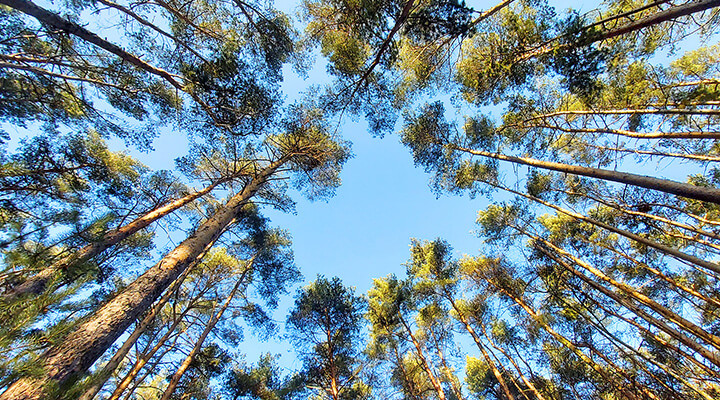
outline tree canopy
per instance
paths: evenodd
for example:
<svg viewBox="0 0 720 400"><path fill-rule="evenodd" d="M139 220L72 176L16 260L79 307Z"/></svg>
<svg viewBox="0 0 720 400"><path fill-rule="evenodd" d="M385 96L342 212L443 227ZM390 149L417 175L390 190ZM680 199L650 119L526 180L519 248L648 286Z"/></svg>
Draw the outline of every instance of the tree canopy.
<svg viewBox="0 0 720 400"><path fill-rule="evenodd" d="M562 9L547 0L503 0L480 9L459 0L304 0L293 16L269 1L90 0L43 3L27 0L0 0L0 400L61 399L411 399L415 400L720 399L720 151L719 0L608 0L589 9ZM373 136L395 135L429 179L434 194L467 196L466 202L490 201L477 213L477 253L459 255L445 239L411 238L407 263L382 266L385 276L367 276L367 294L337 277L320 275L295 291L295 303L285 311L287 297L309 266L295 264L290 233L269 221L270 209L294 214L298 199L331 201L341 182L342 167L352 158L348 119L363 118ZM161 171L142 163L161 132L187 144L183 154ZM305 77L320 58L328 74L298 96L283 91L283 79ZM296 361L290 361L263 341L278 336L295 348ZM246 359L245 353L259 349L259 359ZM383 192L373 202L383 208Z"/></svg>

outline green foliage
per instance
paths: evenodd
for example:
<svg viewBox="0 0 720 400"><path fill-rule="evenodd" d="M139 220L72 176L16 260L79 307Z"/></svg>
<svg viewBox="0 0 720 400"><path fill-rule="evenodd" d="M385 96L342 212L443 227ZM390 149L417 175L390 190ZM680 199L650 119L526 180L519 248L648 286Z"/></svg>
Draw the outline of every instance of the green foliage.
<svg viewBox="0 0 720 400"><path fill-rule="evenodd" d="M409 16L405 26L405 35L417 41L430 42L447 36L456 37L467 34L471 27L471 15L473 10L465 5L465 1L459 2L456 0L432 0L422 5L424 6Z"/></svg>
<svg viewBox="0 0 720 400"><path fill-rule="evenodd" d="M297 295L294 308L289 312L286 328L291 342L295 347L304 365L302 373L309 388L315 388L316 395L322 398L345 399L355 399L367 397L366 389L356 384L362 381L356 369L362 367L358 350L361 338L361 323L365 302L363 298L355 295L353 288L346 288L337 277L329 279L319 276L316 280L302 289Z"/></svg>
<svg viewBox="0 0 720 400"><path fill-rule="evenodd" d="M288 377L282 375L281 369L278 364L279 356L267 353L261 356L256 365L247 367L243 366L235 367L228 375L224 384L227 390L233 398L242 399L277 400L292 398L293 394L303 389L297 385L300 383L299 376Z"/></svg>
<svg viewBox="0 0 720 400"><path fill-rule="evenodd" d="M457 66L457 81L461 86L462 94L467 101L479 104L500 103L506 91L523 87L538 72L542 70L534 61L522 59L525 54L533 51L534 47L548 39L552 33L552 21L554 17L554 10L546 5L529 2L520 2L516 6L503 9L486 24L477 29L477 33L471 36L467 47L463 50L462 57Z"/></svg>

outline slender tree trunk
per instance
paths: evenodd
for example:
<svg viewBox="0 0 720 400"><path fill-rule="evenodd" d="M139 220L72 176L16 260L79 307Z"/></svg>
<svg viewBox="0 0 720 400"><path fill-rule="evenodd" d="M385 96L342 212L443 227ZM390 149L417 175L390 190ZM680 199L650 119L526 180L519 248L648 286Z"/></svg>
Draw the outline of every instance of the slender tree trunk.
<svg viewBox="0 0 720 400"><path fill-rule="evenodd" d="M520 367L510 355L501 347L495 344L491 339L485 328L482 324L479 324L481 330L491 347L501 352L510 362L514 367L518 373L525 385L529 388L536 400L545 400L545 399L536 387L532 382L533 381L528 380Z"/></svg>
<svg viewBox="0 0 720 400"><path fill-rule="evenodd" d="M88 370L91 366L138 316L177 278L208 245L214 243L227 228L233 224L240 210L265 183L278 168L288 160L290 156L286 156L266 167L239 193L234 196L222 207L218 208L213 216L199 226L197 230L155 265L132 283L122 292L95 312L87 321L82 324L61 343L47 351L43 358L46 375L39 377L27 377L17 380L0 396L0 400L33 400L47 397L55 389L62 389Z"/></svg>
<svg viewBox="0 0 720 400"><path fill-rule="evenodd" d="M602 33L599 38L594 38L594 41L605 40L612 38L631 32L672 20L681 17L708 10L712 8L720 6L720 0L699 0L689 2L685 4L672 7L666 10L661 11L627 24L618 28Z"/></svg>
<svg viewBox="0 0 720 400"><path fill-rule="evenodd" d="M160 400L168 400L175 390L183 375L202 348L204 342L207 337L214 328L218 322L236 294L240 286L243 282L247 273L252 267L254 258L247 263L247 264L242 274L238 279L221 308L211 317L192 350L187 356L177 370L172 376L169 383Z"/></svg>
<svg viewBox="0 0 720 400"><path fill-rule="evenodd" d="M124 394L123 400L130 400L136 389L154 372L157 367L162 361L166 355L174 349L181 334L185 332L185 329L175 337L173 341L159 356L154 359L152 363L147 364L147 367L142 375L138 378L133 381L131 381L132 385L128 388Z"/></svg>
<svg viewBox="0 0 720 400"><path fill-rule="evenodd" d="M185 84L181 82L183 77L169 72L165 70L152 65L139 57L123 49L119 46L104 39L76 23L61 17L55 13L45 9L28 0L0 0L0 4L7 6L32 16L42 23L49 26L76 36L119 57L124 61L138 68L163 79L175 88L188 94L211 118L218 126L226 126L219 119L210 107L195 93L187 88Z"/></svg>
<svg viewBox="0 0 720 400"><path fill-rule="evenodd" d="M410 394L415 400L419 399L418 391L409 375L404 366L404 361L399 352L395 343L391 344L393 349L393 353L397 362L398 367L402 374L402 378L405 383Z"/></svg>
<svg viewBox="0 0 720 400"><path fill-rule="evenodd" d="M108 399L109 400L118 400L133 382L138 375L158 351L162 349L165 344L171 337L177 327L190 309L188 306L173 322L166 332L154 345L150 351L138 354L136 361L133 364L131 369L127 372ZM174 342L188 329L184 328L175 335ZM166 349L157 359L159 362L169 350ZM170 347L175 346L173 343Z"/></svg>
<svg viewBox="0 0 720 400"><path fill-rule="evenodd" d="M58 279L58 275L73 266L88 260L143 229L151 224L197 199L209 193L218 185L227 180L220 180L201 190L170 202L153 210L125 225L107 233L98 241L90 244L52 264L39 273L28 279L1 297L0 302L11 302L30 294L39 295L45 291L49 282Z"/></svg>
<svg viewBox="0 0 720 400"><path fill-rule="evenodd" d="M425 370L437 395L440 400L446 400L445 394L438 380L432 370L429 363L424 355L424 353L420 344L414 336L410 327L402 316L403 315L397 314L402 324L416 349L416 353L420 359L424 370Z"/></svg>
<svg viewBox="0 0 720 400"><path fill-rule="evenodd" d="M430 326L428 329L430 332L433 339L434 346L439 359L444 370L447 381L450 385L451 389L457 400L464 400L464 396L462 395L461 388L456 385L457 378L452 368L448 364L445 356L441 347L441 340Z"/></svg>
<svg viewBox="0 0 720 400"><path fill-rule="evenodd" d="M329 370L330 374L329 378L330 382L330 388L329 392L333 400L339 400L339 389L337 367L335 362L334 345L333 335L330 329L326 329L325 333L327 341L328 349L328 354Z"/></svg>
<svg viewBox="0 0 720 400"><path fill-rule="evenodd" d="M195 304L207 291L203 290L189 300L180 314L176 316L164 334L154 345L150 350L138 357L130 370L120 382L107 400L117 400L133 381L150 359L163 347L165 343L173 334L175 330L182 322L184 317L194 308ZM176 337L179 337L187 328L180 331Z"/></svg>
<svg viewBox="0 0 720 400"><path fill-rule="evenodd" d="M720 370L714 370L699 361L697 357L689 354L675 344L658 335L632 318L629 318L609 309L601 303L584 292L582 292L586 298L591 300L595 306L596 306L608 315L611 315L628 324L633 326L645 335L656 341L663 346L677 353L709 375L720 378ZM576 290L582 291L583 290L575 286Z"/></svg>
<svg viewBox="0 0 720 400"><path fill-rule="evenodd" d="M118 56L125 61L139 68L162 78L178 89L184 90L183 85L177 81L173 75L166 71L148 64L147 62L127 52L115 44L111 43L77 24L61 17L54 13L26 0L0 0L0 4L2 4L32 16L42 23L52 27L74 35L107 51Z"/></svg>
<svg viewBox="0 0 720 400"><path fill-rule="evenodd" d="M564 336L557 332L545 322L543 318L539 315L519 297L502 287L498 286L490 280L486 280L489 284L493 286L506 296L514 301L518 305L535 321L547 332L554 338L564 346L570 350L589 366L593 369L607 382L615 382L614 378L602 367L584 353L572 342Z"/></svg>
<svg viewBox="0 0 720 400"><path fill-rule="evenodd" d="M691 390L697 393L706 400L712 400L714 399L703 390L694 386L688 381L670 368L656 361L647 355L635 349L607 330L601 321L592 321L593 311L584 307L585 311L577 310L583 314L588 310L590 317L585 319L606 338L627 357L632 358L637 366L649 375L661 385L671 392L675 391L664 382L665 377L659 377L645 367L646 362L652 364L667 374L678 380ZM640 385L639 389L648 397L654 399L659 399L656 395L649 391L649 388L644 385ZM634 356L629 355L624 348L631 352ZM635 357L641 357L640 361L635 360Z"/></svg>
<svg viewBox="0 0 720 400"><path fill-rule="evenodd" d="M720 265L699 258L685 253L678 250L617 227L572 211L563 208L533 196L491 182L483 181L485 183L509 192L523 197L553 209L561 213L591 224L620 235L624 237L660 251L665 254L697 265L717 274L720 274Z"/></svg>
<svg viewBox="0 0 720 400"><path fill-rule="evenodd" d="M469 322L467 318L457 305L450 293L446 292L444 294L447 299L456 313L458 318L472 338L488 364L491 368L495 376L502 388L508 399L514 399L514 397L511 393L503 376L495 364L490 358L481 341L479 336ZM538 400L544 400L542 396L538 396ZM531 386L532 390L535 392L534 386Z"/></svg>
<svg viewBox="0 0 720 400"><path fill-rule="evenodd" d="M572 196L581 196L622 212L626 214L650 219L679 228L692 232L698 235L720 240L720 235L714 232L707 231L695 226L672 220L660 215L651 214L646 212L636 211L632 210L627 207L599 197L590 195L586 193L581 193L569 190L557 189L551 189L554 191Z"/></svg>
<svg viewBox="0 0 720 400"><path fill-rule="evenodd" d="M579 238L585 243L603 248L632 263L638 267L646 270L656 277L662 280L672 287L675 291L677 293L700 309L708 310L707 306L710 305L714 307L720 308L720 299L709 297L685 285L680 284L674 279L666 275L659 270L639 261L636 259L619 251L614 247L605 244L592 242L591 240L584 238ZM692 299L685 295L689 295L708 304L704 306L704 307L692 301Z"/></svg>
<svg viewBox="0 0 720 400"><path fill-rule="evenodd" d="M720 161L720 157L707 155L696 154L668 153L656 151L644 150L631 148L613 147L602 146L592 143L586 143L583 145L601 150L612 152L617 152L639 154L662 157L678 158L702 162L716 162Z"/></svg>
<svg viewBox="0 0 720 400"><path fill-rule="evenodd" d="M624 298L620 295L589 278L565 262L556 257L548 251L540 248L540 250L590 286L599 291L642 318L665 332L716 365L720 367L720 359L711 351L695 341L668 325L663 321L651 316L636 305ZM559 249L545 241L542 243L557 252ZM574 263L577 259L573 258Z"/></svg>
<svg viewBox="0 0 720 400"><path fill-rule="evenodd" d="M714 139L720 139L720 132L705 132L701 131L683 132L663 132L659 131L653 132L640 132L620 129L606 128L575 128L543 123L530 126L518 126L522 129L541 128L554 130L567 133L590 133L609 134L638 139Z"/></svg>
<svg viewBox="0 0 720 400"><path fill-rule="evenodd" d="M558 253L573 260L573 262L585 269L604 283L616 288L628 296L661 315L688 332L703 340L715 348L720 349L720 337L713 335L690 321L666 308L640 292L628 285L617 281L606 275L600 270L549 242L537 236L533 235L535 240L541 241L544 245ZM529 232L515 228L526 234Z"/></svg>
<svg viewBox="0 0 720 400"><path fill-rule="evenodd" d="M696 186L690 184L630 173L552 162L529 158L512 156L465 148L455 145L447 145L452 149L483 157L494 159L551 170L621 183L659 191L684 197L716 204L720 204L720 189Z"/></svg>

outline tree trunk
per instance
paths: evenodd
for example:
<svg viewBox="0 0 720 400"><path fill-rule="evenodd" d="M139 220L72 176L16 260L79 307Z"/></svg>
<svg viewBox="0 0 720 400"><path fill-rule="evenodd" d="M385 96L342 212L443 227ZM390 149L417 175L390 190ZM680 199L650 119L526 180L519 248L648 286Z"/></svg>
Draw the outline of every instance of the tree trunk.
<svg viewBox="0 0 720 400"><path fill-rule="evenodd" d="M80 376L100 357L135 319L178 277L207 246L213 244L229 226L233 224L238 213L242 208L281 165L290 158L284 157L267 166L239 193L234 196L222 207L218 208L213 216L199 226L195 232L125 289L93 314L86 322L82 324L61 343L47 351L42 359L46 374L40 377L27 377L17 380L0 396L0 400L34 400L47 397L55 390L61 390Z"/></svg>
<svg viewBox="0 0 720 400"><path fill-rule="evenodd" d="M519 297L494 283L493 281L487 280L488 283L496 288L502 293L514 301L518 305L535 321L547 332L554 338L564 346L570 350L575 354L589 366L593 369L607 382L614 382L613 377L599 365L584 353L572 342L564 336L557 332L545 322L543 318L539 315Z"/></svg>
<svg viewBox="0 0 720 400"><path fill-rule="evenodd" d="M207 337L214 328L231 302L240 286L243 282L247 273L252 266L254 258L247 263L245 269L232 289L226 300L219 310L210 319L191 351L176 371L172 376L169 383L160 400L168 400L173 393L183 375L189 367L195 357L202 348L203 343Z"/></svg>
<svg viewBox="0 0 720 400"><path fill-rule="evenodd" d="M485 183L514 194L521 196L579 220L583 221L620 235L624 237L660 251L675 258L686 261L704 268L717 274L720 274L720 265L712 262L706 261L695 256L687 254L678 250L633 233L603 222L572 211L568 210L551 203L545 201L537 197L533 196L490 182L482 181Z"/></svg>
<svg viewBox="0 0 720 400"><path fill-rule="evenodd" d="M634 313L638 316L660 329L669 335L700 354L709 361L720 367L720 359L714 353L695 341L668 325L663 321L656 318L650 315L637 306L620 295L589 278L568 264L560 260L548 251L540 248L540 250L590 286L599 291ZM554 246L546 241L542 241L546 246L562 254L562 250ZM573 262L580 261L573 257Z"/></svg>
<svg viewBox="0 0 720 400"><path fill-rule="evenodd" d="M77 400L92 400L96 396L139 338L146 330L154 320L157 315L184 281L185 278L192 268L191 266L185 272L166 292L166 293L155 305L152 309L139 324L128 338L113 356L94 377L92 383L86 388L84 393ZM203 252L192 265L197 265L207 252ZM174 330L174 325L169 331Z"/></svg>
<svg viewBox="0 0 720 400"><path fill-rule="evenodd" d="M393 349L393 353L395 357L398 367L402 375L403 382L407 385L407 389L410 393L413 399L418 400L419 398L418 390L416 389L413 381L406 370L404 365L404 361L397 348L397 344L393 342L391 345Z"/></svg>
<svg viewBox="0 0 720 400"><path fill-rule="evenodd" d="M482 324L479 324L482 332L485 337L490 345L492 347L500 352L507 358L517 371L524 384L529 388L533 395L537 400L545 400L545 399L533 383L529 380L528 380L520 367L510 355L501 347L495 344L491 339L485 328Z"/></svg>
<svg viewBox="0 0 720 400"><path fill-rule="evenodd" d="M218 185L227 180L220 180L197 192L189 194L153 210L125 225L107 233L98 241L90 244L52 264L39 273L23 282L0 298L0 302L10 302L29 294L39 295L44 292L49 282L57 278L58 274L73 266L88 260L143 229L151 224L195 200L209 193Z"/></svg>
<svg viewBox="0 0 720 400"><path fill-rule="evenodd" d="M184 79L183 77L169 72L152 65L135 55L128 52L117 45L110 42L91 32L78 24L61 17L55 13L45 9L27 0L0 0L0 4L4 5L17 10L34 17L43 24L76 36L119 57L124 61L138 68L161 78L175 88L188 94L208 115L219 127L224 125L209 106L195 93L187 88L188 87L176 78Z"/></svg>
<svg viewBox="0 0 720 400"><path fill-rule="evenodd" d="M720 189L696 186L690 184L630 173L553 162L524 157L518 157L465 148L455 145L448 145L451 149L466 152L473 155L526 165L548 170L551 170L621 183L646 188L697 200L704 201L720 205Z"/></svg>
<svg viewBox="0 0 720 400"><path fill-rule="evenodd" d="M549 242L537 236L531 235L536 240L541 241L544 245L560 254L573 260L573 262L588 271L602 282L618 289L623 293L671 321L678 326L706 342L715 348L720 349L720 337L709 333L699 326L681 316L656 302L652 299L628 285L617 281L606 275L602 271ZM529 234L521 229L517 229L525 234Z"/></svg>
<svg viewBox="0 0 720 400"><path fill-rule="evenodd" d="M646 16L617 28L602 32L592 38L589 42L580 44L584 45L609 39L678 18L707 10L715 7L720 6L720 0L698 0L689 2L685 4L672 7L650 15ZM517 58L514 62L520 62L552 52L558 48L547 44L535 50L524 54ZM571 45L565 45L566 48Z"/></svg>
<svg viewBox="0 0 720 400"><path fill-rule="evenodd" d="M602 310L607 314L615 317L634 327L648 337L649 337L656 341L666 348L670 349L683 357L699 368L705 373L716 378L720 378L720 370L714 370L702 363L695 356L690 354L685 350L681 348L676 344L658 335L647 327L644 326L633 318L629 318L609 309L592 297L583 291L586 298L590 299L597 308ZM577 290L581 290L576 286L572 286Z"/></svg>
<svg viewBox="0 0 720 400"><path fill-rule="evenodd" d="M647 355L629 345L608 330L600 320L594 321L592 319L594 312L585 306L585 311L572 307L583 315L588 311L590 318L585 318L586 321L598 331L616 347L619 351L623 353L623 358L629 358L633 359L633 363L654 379L667 390L673 392L677 392L665 383L666 377L659 377L645 366L646 362L652 364L685 385L686 387L702 396L706 400L714 400L706 392L701 389L696 387L673 370L674 368L667 366L656 361ZM654 399L659 399L654 393L650 392L650 388L644 385L639 385L638 389L644 393L647 397ZM635 357L642 358L639 362ZM626 352L630 351L634 356Z"/></svg>
<svg viewBox="0 0 720 400"><path fill-rule="evenodd" d="M149 352L140 354L143 356L138 355L137 359L128 373L124 376L111 395L107 400L118 400L123 393L130 385L142 370L145 366L170 338L177 327L182 321L185 316L193 306L189 305L173 322L166 332L157 342ZM175 341L184 333L187 328L180 331L175 337ZM157 359L161 359L168 350L167 350Z"/></svg>
<svg viewBox="0 0 720 400"><path fill-rule="evenodd" d="M416 349L416 353L420 359L423 368L426 372L437 395L440 400L446 400L445 394L438 380L435 376L425 356L419 343L414 336L410 327L402 316L403 315L397 314L402 324Z"/></svg>
<svg viewBox="0 0 720 400"><path fill-rule="evenodd" d="M514 397L511 393L503 376L495 364L490 358L474 328L470 324L467 318L457 305L450 293L446 292L444 294L447 299L456 313L458 318L472 338L488 364L489 364L495 376L502 388L508 399L514 400ZM538 400L544 400L540 395ZM534 388L534 386L531 387L533 391L537 392Z"/></svg>

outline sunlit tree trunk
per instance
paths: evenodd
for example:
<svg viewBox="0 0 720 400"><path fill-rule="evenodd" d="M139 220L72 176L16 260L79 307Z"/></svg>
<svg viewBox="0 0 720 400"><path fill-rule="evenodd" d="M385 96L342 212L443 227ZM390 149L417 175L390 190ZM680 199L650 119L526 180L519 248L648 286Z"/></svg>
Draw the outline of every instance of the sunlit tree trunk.
<svg viewBox="0 0 720 400"><path fill-rule="evenodd" d="M688 3L672 7L643 17L614 29L610 29L593 36L591 41L585 44L606 40L645 28L676 19L681 17L708 10L714 7L720 6L720 0L700 0L696 1L689 1ZM524 54L516 59L516 62L527 60L542 55L547 54L555 50L558 46L546 45L534 51Z"/></svg>
<svg viewBox="0 0 720 400"><path fill-rule="evenodd" d="M480 328L484 336L490 345L492 347L498 351L505 356L515 368L523 382L530 390L533 396L538 400L545 400L544 396L543 396L532 382L528 380L522 370L512 357L501 347L495 344L492 340L487 332L486 328L480 323Z"/></svg>
<svg viewBox="0 0 720 400"><path fill-rule="evenodd" d="M195 307L195 303L204 295L205 291L201 291L191 299L188 299L187 305L184 308L181 313L175 316L167 330L159 340L155 343L153 347L139 356L125 376L118 384L108 400L117 400L135 379L145 366L173 335L178 326L182 323L185 316ZM184 328L176 337L186 330Z"/></svg>
<svg viewBox="0 0 720 400"><path fill-rule="evenodd" d="M650 315L644 311L638 306L627 300L620 295L589 278L579 271L574 268L570 265L555 257L548 251L544 251L541 247L540 250L553 259L569 271L595 289L606 295L631 311L640 317L664 331L701 355L716 365L720 366L720 359L711 351L703 346L699 343L673 328L666 323ZM567 253L541 238L534 237L546 246L562 255L568 256ZM631 291L622 291L627 295L633 296ZM582 261L572 257L573 262Z"/></svg>
<svg viewBox="0 0 720 400"><path fill-rule="evenodd" d="M458 318L470 335L486 361L491 368L493 374L500 384L503 391L508 399L515 400L501 372L493 361L489 356L480 338L473 328L470 324L466 316L458 306L450 294L446 292L445 295L449 301ZM544 400L541 395L538 399Z"/></svg>
<svg viewBox="0 0 720 400"><path fill-rule="evenodd" d="M402 315L398 314L399 321L400 321L414 346L416 350L416 353L421 362L423 368L427 374L437 395L440 400L445 400L446 396L441 386L439 381L433 372L431 367L427 359L424 354L422 347L415 337L410 326L409 326Z"/></svg>
<svg viewBox="0 0 720 400"><path fill-rule="evenodd" d="M609 383L616 382L615 377L609 374L605 369L585 354L571 341L556 331L545 322L543 318L539 315L526 303L518 296L502 287L498 286L490 280L487 280L488 283L496 288L503 294L514 301L518 305L535 321L547 332L554 338L580 358L583 362L597 372L602 379ZM620 387L619 389L630 398L637 398L634 394ZM616 388L619 385L615 384Z"/></svg>
<svg viewBox="0 0 720 400"><path fill-rule="evenodd" d="M184 274L176 281L172 287L167 290L165 295L155 304L151 310L136 327L128 338L113 356L92 379L92 383L86 388L84 393L77 400L92 400L96 396L113 373L141 336L155 319L158 313L159 313L183 282L191 268L188 268ZM195 264L205 255L202 253Z"/></svg>
<svg viewBox="0 0 720 400"><path fill-rule="evenodd" d="M492 182L484 182L488 184L509 192L523 197L553 209L561 213L594 225L660 251L675 258L695 264L717 274L720 274L720 265L699 258L685 253L644 237L603 222L566 209L538 198Z"/></svg>
<svg viewBox="0 0 720 400"><path fill-rule="evenodd" d="M635 360L634 364L642 370L670 392L677 392L665 383L666 377L660 377L655 374L646 367L647 363L651 364L662 370L663 372L676 379L688 388L701 396L706 400L711 400L713 399L708 393L692 384L670 368L656 361L651 357L633 348L608 330L600 321L596 322L592 320L593 312L587 313L582 311L584 315L588 315L592 317L584 319L589 323L615 346L620 352L624 353L626 357L631 357ZM657 399L658 397L643 385L638 388L649 398ZM627 351L631 352L634 356L629 356ZM636 360L637 356L641 360Z"/></svg>

